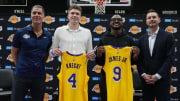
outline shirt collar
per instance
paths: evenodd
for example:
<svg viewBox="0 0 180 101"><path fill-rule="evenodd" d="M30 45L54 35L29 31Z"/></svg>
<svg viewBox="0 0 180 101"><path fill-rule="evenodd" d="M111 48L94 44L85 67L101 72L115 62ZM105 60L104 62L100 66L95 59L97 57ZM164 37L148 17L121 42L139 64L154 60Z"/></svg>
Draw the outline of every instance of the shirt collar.
<svg viewBox="0 0 180 101"><path fill-rule="evenodd" d="M159 26L158 28L153 35L157 36L157 35L159 31ZM153 36L149 34L149 31L148 34L149 36Z"/></svg>
<svg viewBox="0 0 180 101"><path fill-rule="evenodd" d="M34 31L32 29L32 25L28 25L26 26L28 31Z"/></svg>
<svg viewBox="0 0 180 101"><path fill-rule="evenodd" d="M32 25L33 24L29 25L26 26L28 31L29 31L33 32ZM42 35L46 34L45 33L45 30L42 26L43 31Z"/></svg>
<svg viewBox="0 0 180 101"><path fill-rule="evenodd" d="M32 31L33 31L32 26L33 25L27 25L26 28L27 26L27 30ZM42 27L44 33L45 30L44 27Z"/></svg>
<svg viewBox="0 0 180 101"><path fill-rule="evenodd" d="M67 30L72 32L74 32L72 31L77 32L82 30L82 26L81 28L80 24L77 30L74 30L70 29L69 24L67 24Z"/></svg>

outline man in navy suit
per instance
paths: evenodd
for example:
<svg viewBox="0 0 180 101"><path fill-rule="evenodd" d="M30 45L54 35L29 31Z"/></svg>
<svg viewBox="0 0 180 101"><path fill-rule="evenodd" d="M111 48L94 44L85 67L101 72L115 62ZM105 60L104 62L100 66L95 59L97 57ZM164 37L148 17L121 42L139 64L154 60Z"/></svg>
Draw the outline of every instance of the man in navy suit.
<svg viewBox="0 0 180 101"><path fill-rule="evenodd" d="M165 31L159 27L160 19L158 14L155 10L151 9L147 12L146 17L146 23L148 27L148 33L143 35L139 40L139 44L140 52L138 69L141 76L143 80L143 101L154 101L155 97L157 101L170 101L170 96L169 92L170 88L170 68L172 67L173 57L173 46L174 42L173 35Z"/></svg>

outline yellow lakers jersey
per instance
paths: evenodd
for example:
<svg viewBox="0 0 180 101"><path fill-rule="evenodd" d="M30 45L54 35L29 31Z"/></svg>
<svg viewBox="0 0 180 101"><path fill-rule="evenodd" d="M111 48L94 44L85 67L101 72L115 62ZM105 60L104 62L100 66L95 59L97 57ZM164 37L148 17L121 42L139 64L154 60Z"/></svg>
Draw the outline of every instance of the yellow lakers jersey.
<svg viewBox="0 0 180 101"><path fill-rule="evenodd" d="M89 76L87 74L87 61L86 54L84 54L74 55L67 52L63 52L63 54L61 64L61 68L60 72L57 76L59 80L59 101L88 101L88 84Z"/></svg>
<svg viewBox="0 0 180 101"><path fill-rule="evenodd" d="M104 46L105 48L105 64L103 68L105 72L106 76L107 94L107 101L133 101L133 82L132 78L131 63L131 47L115 47L108 45L109 46Z"/></svg>

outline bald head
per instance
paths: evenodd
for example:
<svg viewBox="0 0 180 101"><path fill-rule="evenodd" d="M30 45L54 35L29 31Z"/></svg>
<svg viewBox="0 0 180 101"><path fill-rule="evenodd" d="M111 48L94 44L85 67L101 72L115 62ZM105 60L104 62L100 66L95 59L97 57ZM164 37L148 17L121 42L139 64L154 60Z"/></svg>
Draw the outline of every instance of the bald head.
<svg viewBox="0 0 180 101"><path fill-rule="evenodd" d="M111 17L112 18L122 18L120 15L116 14Z"/></svg>

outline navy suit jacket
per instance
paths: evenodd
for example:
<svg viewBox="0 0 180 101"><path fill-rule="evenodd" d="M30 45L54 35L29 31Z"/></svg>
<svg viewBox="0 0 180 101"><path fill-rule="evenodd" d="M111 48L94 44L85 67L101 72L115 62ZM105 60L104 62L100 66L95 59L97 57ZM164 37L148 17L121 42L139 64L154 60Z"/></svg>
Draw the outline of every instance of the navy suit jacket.
<svg viewBox="0 0 180 101"><path fill-rule="evenodd" d="M139 60L140 60L138 66L138 70L141 76L143 72L144 73L150 74L152 75L156 73L160 74L162 77L161 81L162 80L165 80L167 83L167 80L170 81L170 70L173 64L173 46L174 42L173 35L170 33L166 32L160 28L157 35L154 46L152 54L152 56L150 55L149 44L148 35L147 33L140 38L139 41L138 45L140 49L140 53Z"/></svg>

